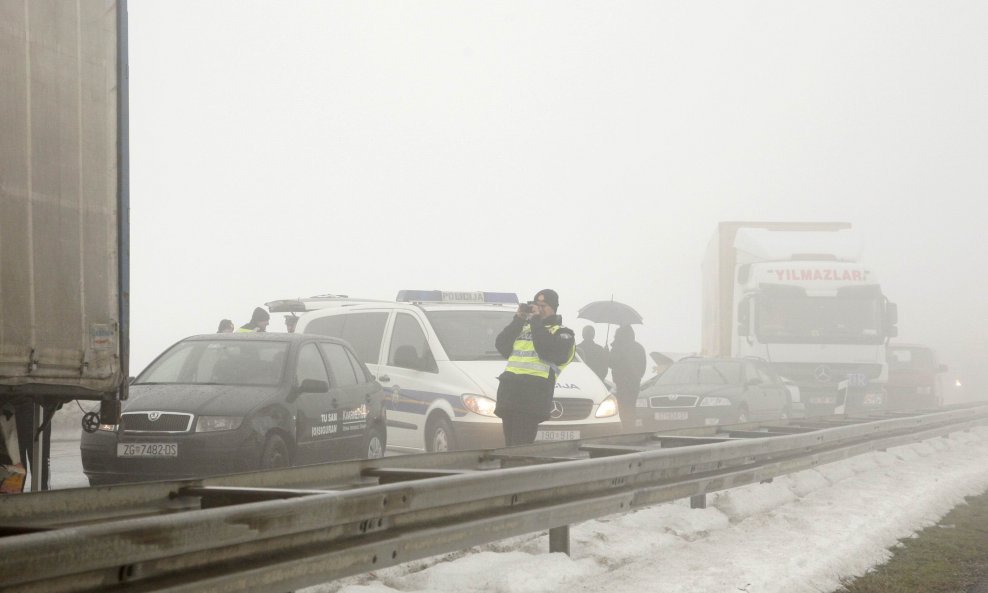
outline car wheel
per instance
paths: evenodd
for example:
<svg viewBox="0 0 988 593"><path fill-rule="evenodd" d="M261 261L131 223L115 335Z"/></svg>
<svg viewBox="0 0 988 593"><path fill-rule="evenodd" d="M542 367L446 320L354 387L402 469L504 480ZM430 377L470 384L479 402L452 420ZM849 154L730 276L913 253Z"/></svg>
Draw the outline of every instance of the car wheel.
<svg viewBox="0 0 988 593"><path fill-rule="evenodd" d="M276 434L268 437L267 441L262 452L260 463L260 469L273 469L291 467L290 453L287 445L281 436Z"/></svg>
<svg viewBox="0 0 988 593"><path fill-rule="evenodd" d="M447 418L443 415L436 415L427 423L425 439L426 448L428 452L442 452L455 450L455 442L451 424Z"/></svg>
<svg viewBox="0 0 988 593"><path fill-rule="evenodd" d="M384 427L379 424L369 425L367 438L365 444L364 452L367 459L375 459L383 457L386 449L386 433Z"/></svg>

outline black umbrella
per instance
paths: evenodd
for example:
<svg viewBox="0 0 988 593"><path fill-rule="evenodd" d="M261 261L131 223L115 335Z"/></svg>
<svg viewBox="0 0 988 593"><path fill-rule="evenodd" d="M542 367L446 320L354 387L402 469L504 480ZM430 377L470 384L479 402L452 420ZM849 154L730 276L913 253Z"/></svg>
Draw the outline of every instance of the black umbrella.
<svg viewBox="0 0 988 593"><path fill-rule="evenodd" d="M596 323L603 323L617 325L643 324L642 316L629 305L613 300L607 301L596 301L588 304L581 308L578 313L578 318L586 319Z"/></svg>

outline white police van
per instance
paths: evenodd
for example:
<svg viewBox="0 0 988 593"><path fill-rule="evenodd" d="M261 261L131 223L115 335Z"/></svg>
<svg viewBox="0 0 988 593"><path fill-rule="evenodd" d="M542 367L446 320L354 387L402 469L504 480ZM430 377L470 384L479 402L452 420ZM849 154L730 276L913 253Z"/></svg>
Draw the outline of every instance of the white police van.
<svg viewBox="0 0 988 593"><path fill-rule="evenodd" d="M346 339L385 390L389 449L411 452L504 447L501 421L493 414L500 375L507 364L494 347L496 335L511 322L519 301L514 293L421 291L400 291L396 302L359 300L334 297L326 300L306 299L295 331L330 336ZM540 425L537 440L568 440L620 433L621 426L614 397L592 371L576 357L557 380L552 418ZM284 308L289 301L278 301Z"/></svg>

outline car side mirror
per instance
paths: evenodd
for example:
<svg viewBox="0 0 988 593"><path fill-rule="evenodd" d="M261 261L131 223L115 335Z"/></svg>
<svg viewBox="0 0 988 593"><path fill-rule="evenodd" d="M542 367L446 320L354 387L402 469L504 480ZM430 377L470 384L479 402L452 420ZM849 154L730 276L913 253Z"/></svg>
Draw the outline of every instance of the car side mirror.
<svg viewBox="0 0 988 593"><path fill-rule="evenodd" d="M937 372L941 373L946 372L949 370L947 365L943 364L939 364L937 368Z"/></svg>

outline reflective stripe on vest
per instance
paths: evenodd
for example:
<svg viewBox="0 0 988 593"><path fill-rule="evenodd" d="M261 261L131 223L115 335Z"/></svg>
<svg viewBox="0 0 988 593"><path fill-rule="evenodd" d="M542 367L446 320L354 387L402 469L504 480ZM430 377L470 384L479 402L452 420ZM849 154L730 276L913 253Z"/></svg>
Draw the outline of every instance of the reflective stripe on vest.
<svg viewBox="0 0 988 593"><path fill-rule="evenodd" d="M572 360L575 352L575 344L571 350L567 361L559 366L547 361L541 360L535 350L530 323L523 326L522 332L514 342L512 352L505 371L521 375L531 375L547 379L551 369L557 377ZM560 329L559 325L547 327L549 333L554 334Z"/></svg>

